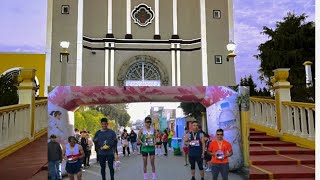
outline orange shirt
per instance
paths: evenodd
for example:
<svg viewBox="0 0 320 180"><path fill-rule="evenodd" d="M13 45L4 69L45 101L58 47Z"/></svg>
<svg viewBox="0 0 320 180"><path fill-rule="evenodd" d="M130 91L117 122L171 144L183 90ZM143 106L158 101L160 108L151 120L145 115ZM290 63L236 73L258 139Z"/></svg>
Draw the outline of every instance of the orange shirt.
<svg viewBox="0 0 320 180"><path fill-rule="evenodd" d="M228 141L224 140L222 142L221 149L219 150L224 151L223 152L225 156L229 153L227 152L232 150L232 146L231 145ZM214 141L213 140L209 146L208 151L211 151L213 155L215 155L215 154L219 149L219 146L217 140ZM211 162L214 163L219 164L223 163L227 163L229 162L228 158L222 159L224 160L219 160L215 158L215 156L212 156Z"/></svg>

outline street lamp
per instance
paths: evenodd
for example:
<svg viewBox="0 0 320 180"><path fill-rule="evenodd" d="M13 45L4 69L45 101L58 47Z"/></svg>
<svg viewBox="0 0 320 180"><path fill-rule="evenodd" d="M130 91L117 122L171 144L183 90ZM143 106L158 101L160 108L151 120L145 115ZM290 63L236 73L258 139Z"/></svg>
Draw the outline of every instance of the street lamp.
<svg viewBox="0 0 320 180"><path fill-rule="evenodd" d="M69 59L69 54L68 50L70 43L66 41L62 41L61 43L60 41L60 45L62 49L62 50L60 54L61 71L61 80L60 85L63 86L68 85L66 84L67 80L67 67Z"/></svg>
<svg viewBox="0 0 320 180"><path fill-rule="evenodd" d="M233 59L236 55L234 51L235 51L236 45L233 41L230 41L228 45L227 44L227 49L229 52L229 54L227 56L227 60L228 62L231 57Z"/></svg>
<svg viewBox="0 0 320 180"><path fill-rule="evenodd" d="M65 56L68 63L69 58L69 54L68 50L70 43L66 41L62 41L61 40L60 45L62 49L61 53L60 54L60 62L62 62L64 58Z"/></svg>

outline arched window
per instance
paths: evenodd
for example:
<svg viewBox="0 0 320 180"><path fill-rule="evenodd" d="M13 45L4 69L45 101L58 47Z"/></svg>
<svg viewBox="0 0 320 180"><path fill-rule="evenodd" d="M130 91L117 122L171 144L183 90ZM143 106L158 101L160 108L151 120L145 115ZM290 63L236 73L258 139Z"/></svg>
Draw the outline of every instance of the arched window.
<svg viewBox="0 0 320 180"><path fill-rule="evenodd" d="M141 61L139 62L137 62L130 66L129 69L126 74L125 79L125 85L128 86L160 86L161 84L161 78L159 70L156 66L149 62Z"/></svg>

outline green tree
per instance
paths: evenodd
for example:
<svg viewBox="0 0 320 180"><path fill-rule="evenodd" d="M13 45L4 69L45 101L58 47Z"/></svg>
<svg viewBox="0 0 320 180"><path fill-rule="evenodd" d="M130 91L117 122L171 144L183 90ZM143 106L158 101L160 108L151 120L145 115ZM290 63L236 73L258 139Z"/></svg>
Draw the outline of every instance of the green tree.
<svg viewBox="0 0 320 180"><path fill-rule="evenodd" d="M103 114L95 110L91 110L85 111L81 108L75 112L75 128L78 128L79 130L86 129L89 131L93 134L98 130L101 129L101 124L100 122L101 118L105 117Z"/></svg>
<svg viewBox="0 0 320 180"><path fill-rule="evenodd" d="M269 85L271 85L270 78L273 74L272 70L279 68L290 68L290 74L288 79L293 86L291 90L292 94L291 95L293 100L298 101L307 101L314 100L314 90L306 88L305 81L305 70L303 64L306 61L315 62L315 26L314 22L306 22L307 17L305 14L299 15L292 13L288 13L286 17L283 18L283 21L276 23L276 27L274 30L265 26L264 25L262 33L268 36L269 40L259 45L258 49L260 53L254 56L261 61L261 63L259 71L261 80L265 81ZM312 66L313 77L315 77L315 66Z"/></svg>
<svg viewBox="0 0 320 180"><path fill-rule="evenodd" d="M127 112L127 104L110 104L106 105L97 105L90 108L100 112L105 116L111 119L115 120L115 122L121 126L126 126L126 125L129 121L131 117L130 116Z"/></svg>
<svg viewBox="0 0 320 180"><path fill-rule="evenodd" d="M12 79L10 79L3 75L1 75L0 78L0 107L2 106L6 106L16 104L18 104L19 98L17 91L17 88Z"/></svg>
<svg viewBox="0 0 320 180"><path fill-rule="evenodd" d="M193 117L198 120L200 120L202 115L201 116L201 112L206 112L206 108L200 103L196 103L192 102L191 103L187 102L181 102L179 107L182 108L183 111L185 115L189 115L189 114Z"/></svg>

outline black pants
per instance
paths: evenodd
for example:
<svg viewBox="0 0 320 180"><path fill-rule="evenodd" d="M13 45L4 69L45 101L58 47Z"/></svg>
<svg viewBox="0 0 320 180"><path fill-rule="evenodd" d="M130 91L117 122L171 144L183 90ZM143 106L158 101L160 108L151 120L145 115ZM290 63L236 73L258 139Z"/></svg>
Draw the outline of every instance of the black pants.
<svg viewBox="0 0 320 180"><path fill-rule="evenodd" d="M86 166L89 164L90 156L89 152L87 149L85 152L84 150L85 157L83 159L83 165Z"/></svg>
<svg viewBox="0 0 320 180"><path fill-rule="evenodd" d="M105 173L106 165L106 161L108 161L108 165L110 172L110 176L111 180L114 180L114 169L113 165L114 161L114 155L99 155L99 160L101 168L101 172L102 180L106 180L106 171Z"/></svg>
<svg viewBox="0 0 320 180"><path fill-rule="evenodd" d="M128 153L129 156L130 154L130 150L128 145L127 147L123 147L123 153L124 157L126 153L125 154L125 149L127 149Z"/></svg>
<svg viewBox="0 0 320 180"><path fill-rule="evenodd" d="M195 163L197 162L199 170L203 170L203 158L202 160L201 156L189 156L189 162L191 166L191 169L194 170L195 168Z"/></svg>
<svg viewBox="0 0 320 180"><path fill-rule="evenodd" d="M163 142L163 145L165 150L165 154L167 154L167 142Z"/></svg>

